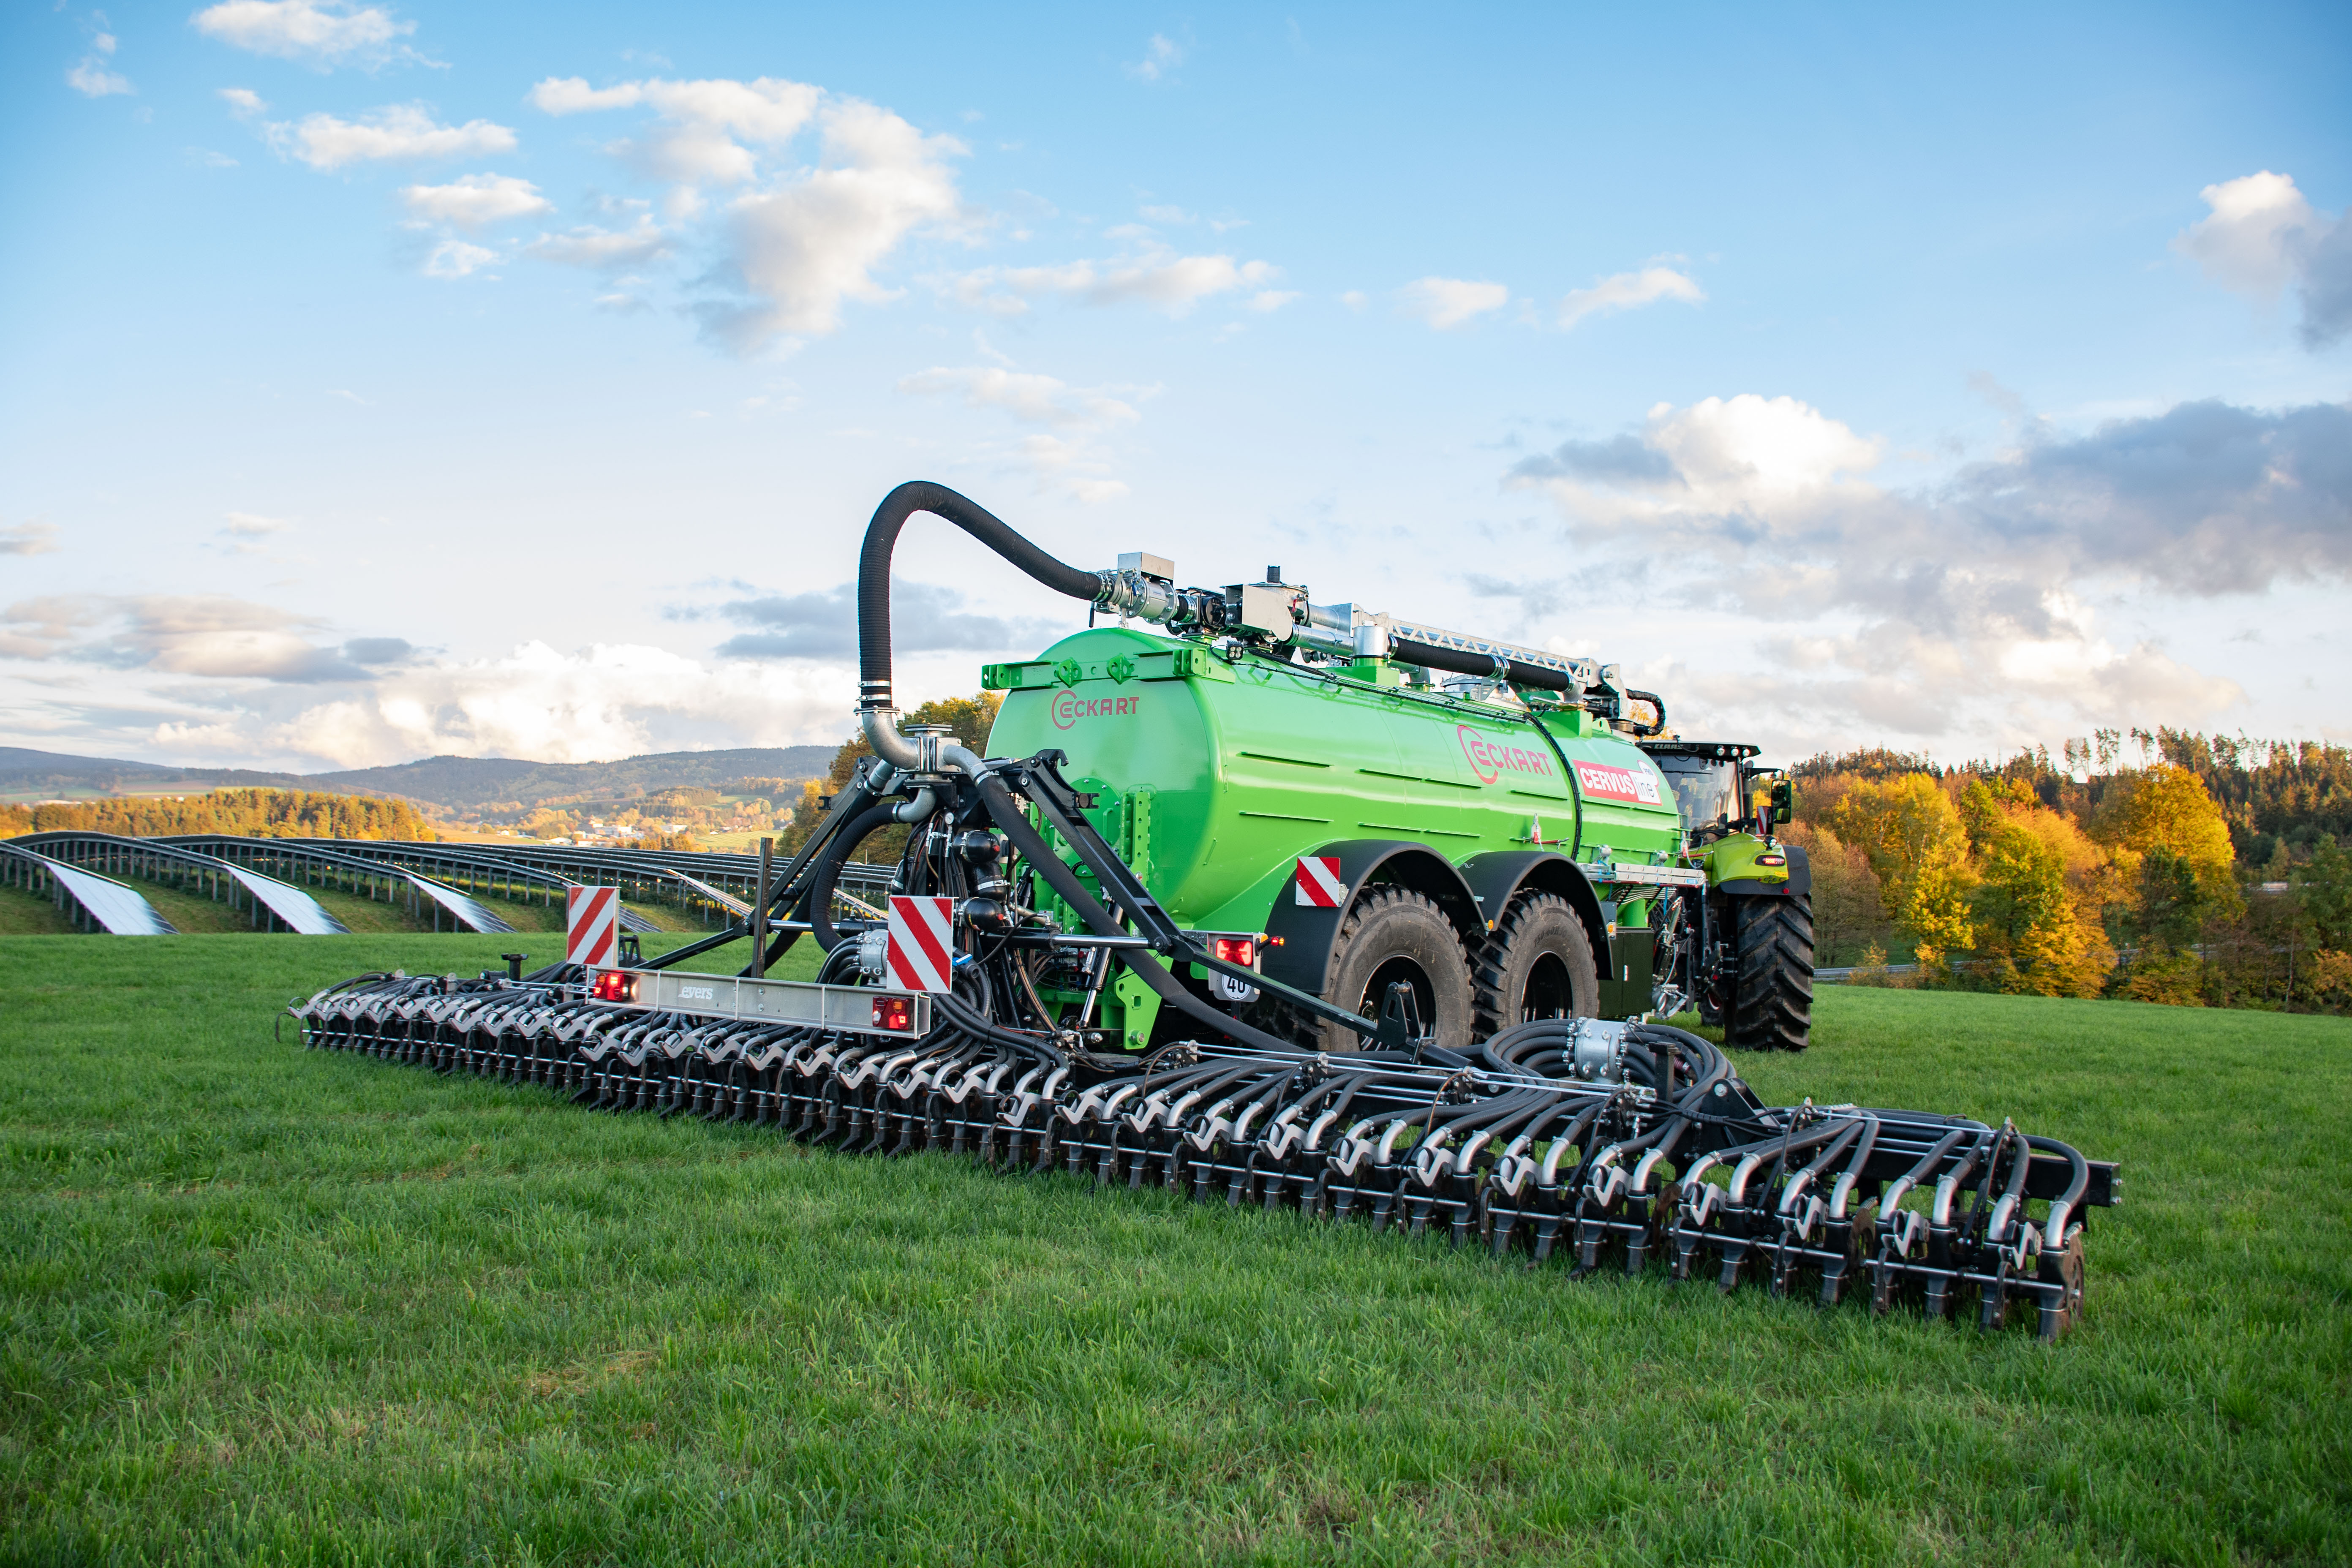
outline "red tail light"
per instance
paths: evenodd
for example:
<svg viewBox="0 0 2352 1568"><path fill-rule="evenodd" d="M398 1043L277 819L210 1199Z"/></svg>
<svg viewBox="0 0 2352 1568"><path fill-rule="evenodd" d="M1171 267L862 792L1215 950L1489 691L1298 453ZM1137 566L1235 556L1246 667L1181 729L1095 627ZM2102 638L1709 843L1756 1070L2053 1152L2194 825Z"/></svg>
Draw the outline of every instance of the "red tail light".
<svg viewBox="0 0 2352 1568"><path fill-rule="evenodd" d="M1765 866L1782 866L1786 864L1786 857L1779 854L1761 854L1755 858L1754 864Z"/></svg>
<svg viewBox="0 0 2352 1568"><path fill-rule="evenodd" d="M910 1031L913 1026L913 1008L911 999L904 995L877 998L872 1005L872 1025L875 1028L898 1032Z"/></svg>
<svg viewBox="0 0 2352 1568"><path fill-rule="evenodd" d="M635 1000L638 987L638 976L623 971L608 970L598 973L592 984L591 994L594 1000L615 1003L631 1003Z"/></svg>
<svg viewBox="0 0 2352 1568"><path fill-rule="evenodd" d="M1256 944L1255 938L1244 936L1219 936L1212 938L1209 944L1212 954L1221 962L1244 967L1253 966L1255 961Z"/></svg>

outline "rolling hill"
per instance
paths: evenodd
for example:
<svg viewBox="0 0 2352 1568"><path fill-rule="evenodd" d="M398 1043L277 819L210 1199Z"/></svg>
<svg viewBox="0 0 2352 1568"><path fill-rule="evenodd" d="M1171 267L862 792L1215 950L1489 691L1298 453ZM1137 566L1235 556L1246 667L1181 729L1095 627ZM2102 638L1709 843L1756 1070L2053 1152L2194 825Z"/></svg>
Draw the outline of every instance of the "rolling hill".
<svg viewBox="0 0 2352 1568"><path fill-rule="evenodd" d="M829 744L654 753L602 763L552 763L514 759L436 756L397 765L305 774L236 769L193 769L0 746L0 799L26 800L205 791L223 787L262 787L397 796L446 811L472 814L500 805L529 807L551 801L581 799L624 800L669 788L716 788L744 776L796 780L818 775L829 763L836 749Z"/></svg>

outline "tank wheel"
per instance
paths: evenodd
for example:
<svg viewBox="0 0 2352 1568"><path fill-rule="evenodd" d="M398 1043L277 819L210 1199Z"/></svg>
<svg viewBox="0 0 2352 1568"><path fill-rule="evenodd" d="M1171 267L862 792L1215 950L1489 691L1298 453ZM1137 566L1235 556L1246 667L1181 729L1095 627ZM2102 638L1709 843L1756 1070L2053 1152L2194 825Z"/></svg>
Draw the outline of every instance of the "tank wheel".
<svg viewBox="0 0 2352 1568"><path fill-rule="evenodd" d="M1474 971L1477 1033L1483 1038L1532 1019L1599 1016L1599 977L1590 933L1571 906L1558 895L1536 893L1514 899L1479 954Z"/></svg>
<svg viewBox="0 0 2352 1568"><path fill-rule="evenodd" d="M1736 896L1726 900L1731 963L1710 989L1709 1022L1721 1022L1727 1047L1757 1050L1803 1050L1808 1043L1813 977L1813 940L1809 895Z"/></svg>
<svg viewBox="0 0 2352 1568"><path fill-rule="evenodd" d="M1469 1044L1474 1016L1470 970L1457 931L1431 899L1403 888L1379 885L1366 889L1350 910L1335 940L1325 996L1368 1017L1377 1016L1391 984L1403 980L1413 987L1421 1018L1441 1046L1459 1051ZM1335 1052L1364 1049L1361 1037L1336 1024L1318 1021L1309 1034L1318 1048Z"/></svg>

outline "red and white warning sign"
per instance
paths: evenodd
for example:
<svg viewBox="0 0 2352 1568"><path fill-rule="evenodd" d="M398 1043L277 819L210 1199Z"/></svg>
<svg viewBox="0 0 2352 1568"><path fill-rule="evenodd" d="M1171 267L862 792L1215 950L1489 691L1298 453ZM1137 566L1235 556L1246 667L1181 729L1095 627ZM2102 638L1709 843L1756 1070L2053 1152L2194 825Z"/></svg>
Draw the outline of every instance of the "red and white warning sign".
<svg viewBox="0 0 2352 1568"><path fill-rule="evenodd" d="M953 900L948 897L896 895L890 898L885 984L897 989L927 992L946 992L951 988L953 947L952 939Z"/></svg>
<svg viewBox="0 0 2352 1568"><path fill-rule="evenodd" d="M619 903L618 889L610 887L572 886L567 889L567 962L593 965L611 964L615 953Z"/></svg>
<svg viewBox="0 0 2352 1568"><path fill-rule="evenodd" d="M1338 908L1345 901L1347 891L1341 874L1341 865L1339 857L1300 856L1297 861L1296 900L1300 907Z"/></svg>
<svg viewBox="0 0 2352 1568"><path fill-rule="evenodd" d="M1579 784L1584 795L1591 797L1657 805L1663 803L1656 778L1648 771L1580 760L1573 763Z"/></svg>

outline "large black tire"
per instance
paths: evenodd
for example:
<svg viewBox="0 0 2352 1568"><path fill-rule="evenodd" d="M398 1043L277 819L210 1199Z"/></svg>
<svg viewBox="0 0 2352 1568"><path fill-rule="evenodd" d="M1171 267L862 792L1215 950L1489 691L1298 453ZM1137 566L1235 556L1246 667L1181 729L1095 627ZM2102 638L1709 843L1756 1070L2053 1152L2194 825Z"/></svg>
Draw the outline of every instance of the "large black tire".
<svg viewBox="0 0 2352 1568"><path fill-rule="evenodd" d="M1531 1019L1599 1016L1599 973L1589 931L1570 905L1558 895L1533 893L1514 899L1480 952L1473 971L1477 1036L1482 1039Z"/></svg>
<svg viewBox="0 0 2352 1568"><path fill-rule="evenodd" d="M1378 886L1365 889L1349 911L1336 937L1325 998L1370 1017L1379 1016L1389 983L1401 978L1413 984L1423 1025L1443 1047L1465 1049L1472 1037L1474 1009L1470 970L1457 931L1431 899L1401 887ZM1310 1032L1318 1048L1336 1052L1363 1049L1362 1037L1335 1023L1318 1020Z"/></svg>
<svg viewBox="0 0 2352 1568"><path fill-rule="evenodd" d="M1813 979L1813 938L1809 895L1735 896L1726 900L1734 965L1717 989L1726 1045L1744 1049L1800 1051L1808 1044Z"/></svg>

